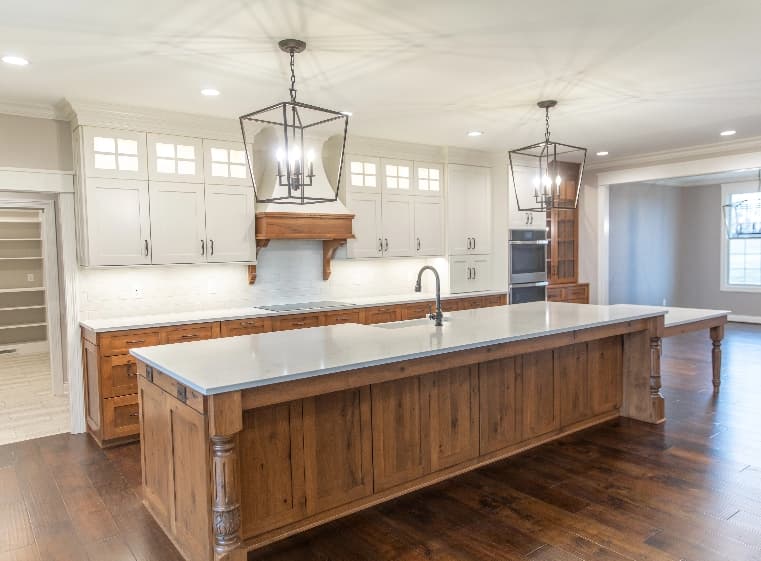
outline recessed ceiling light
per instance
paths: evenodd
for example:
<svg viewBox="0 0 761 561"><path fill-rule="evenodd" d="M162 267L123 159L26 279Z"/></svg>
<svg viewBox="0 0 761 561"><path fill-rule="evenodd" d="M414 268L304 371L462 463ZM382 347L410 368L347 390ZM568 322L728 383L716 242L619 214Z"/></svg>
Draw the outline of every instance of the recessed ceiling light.
<svg viewBox="0 0 761 561"><path fill-rule="evenodd" d="M350 117L351 116L353 115L353 112L349 111L341 111L342 114Z"/></svg>
<svg viewBox="0 0 761 561"><path fill-rule="evenodd" d="M205 96L211 96L209 97L221 95L220 94L219 90L212 88L206 88L201 90L201 94Z"/></svg>
<svg viewBox="0 0 761 561"><path fill-rule="evenodd" d="M736 134L736 131L734 130L725 130L720 133L721 136L731 136Z"/></svg>
<svg viewBox="0 0 761 561"><path fill-rule="evenodd" d="M610 153L607 151L601 151L596 153L597 156L606 156Z"/></svg>
<svg viewBox="0 0 761 561"><path fill-rule="evenodd" d="M1 58L4 63L17 66L25 66L29 64L29 61L26 59L18 56L10 55L6 55Z"/></svg>
<svg viewBox="0 0 761 561"><path fill-rule="evenodd" d="M470 137L477 137L483 135L483 132L481 131L470 131L466 134Z"/></svg>

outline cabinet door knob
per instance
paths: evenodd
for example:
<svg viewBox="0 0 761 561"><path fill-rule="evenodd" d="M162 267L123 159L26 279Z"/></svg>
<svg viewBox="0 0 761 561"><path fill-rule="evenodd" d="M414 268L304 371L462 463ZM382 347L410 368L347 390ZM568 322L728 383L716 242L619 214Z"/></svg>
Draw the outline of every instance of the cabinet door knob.
<svg viewBox="0 0 761 561"><path fill-rule="evenodd" d="M202 256L205 255L205 244L204 240L202 240L200 241L201 249L201 254Z"/></svg>

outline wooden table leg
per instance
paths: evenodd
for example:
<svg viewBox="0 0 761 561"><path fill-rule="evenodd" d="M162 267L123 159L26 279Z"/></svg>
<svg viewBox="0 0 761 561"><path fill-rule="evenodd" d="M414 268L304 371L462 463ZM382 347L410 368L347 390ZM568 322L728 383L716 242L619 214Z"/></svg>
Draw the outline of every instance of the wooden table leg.
<svg viewBox="0 0 761 561"><path fill-rule="evenodd" d="M721 346L724 335L724 325L710 327L710 337L712 341L712 359L713 381L714 391L718 390L721 383L721 363L722 353Z"/></svg>

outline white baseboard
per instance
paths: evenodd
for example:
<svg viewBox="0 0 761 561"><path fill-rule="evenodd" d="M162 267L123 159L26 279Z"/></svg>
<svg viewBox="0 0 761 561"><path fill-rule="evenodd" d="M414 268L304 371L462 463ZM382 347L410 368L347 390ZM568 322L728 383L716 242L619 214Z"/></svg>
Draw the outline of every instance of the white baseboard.
<svg viewBox="0 0 761 561"><path fill-rule="evenodd" d="M0 346L0 350L14 350L16 354L21 354L19 355L44 353L49 351L49 345L47 341L36 341L38 342L22 343L11 345L6 345Z"/></svg>
<svg viewBox="0 0 761 561"><path fill-rule="evenodd" d="M732 322L748 323L761 324L761 316L754 316L742 315L730 314L727 319Z"/></svg>

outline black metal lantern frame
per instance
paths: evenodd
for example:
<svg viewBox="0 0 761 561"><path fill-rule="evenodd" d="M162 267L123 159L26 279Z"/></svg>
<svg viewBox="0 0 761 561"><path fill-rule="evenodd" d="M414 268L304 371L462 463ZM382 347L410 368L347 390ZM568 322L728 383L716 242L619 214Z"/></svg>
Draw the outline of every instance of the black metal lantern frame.
<svg viewBox="0 0 761 561"><path fill-rule="evenodd" d="M508 151L508 158L510 177L512 181L517 205L519 212L546 212L553 209L573 209L577 207L586 159L587 149L573 145L552 141L550 137L549 120L549 109L557 104L555 100L540 101L537 105L546 111L546 131L544 140L531 145ZM576 178L571 197L567 196L568 188L566 184L572 176ZM526 173L530 173L532 185L526 186ZM525 193L522 199L520 192Z"/></svg>
<svg viewBox="0 0 761 561"><path fill-rule="evenodd" d="M282 155L277 158L277 185L287 189L286 193L280 196L261 197L256 181L254 156L246 150L246 156L257 202L264 203L295 204L312 204L337 201L339 195L348 129L349 116L344 113L297 101L296 96L294 62L295 54L303 51L307 45L301 40L287 39L279 42L280 49L289 53L291 74L290 100L274 104L268 107L244 115L239 118L244 145L248 147L253 145L253 134L246 125L252 124L277 127L280 131L277 136L282 139ZM305 135L315 128L331 123L342 124L343 135L337 171L337 176L331 186L335 184L334 197L312 196L307 193L307 188L312 187L315 176L313 162L307 159L308 153L305 146Z"/></svg>

